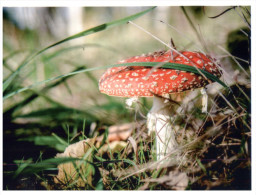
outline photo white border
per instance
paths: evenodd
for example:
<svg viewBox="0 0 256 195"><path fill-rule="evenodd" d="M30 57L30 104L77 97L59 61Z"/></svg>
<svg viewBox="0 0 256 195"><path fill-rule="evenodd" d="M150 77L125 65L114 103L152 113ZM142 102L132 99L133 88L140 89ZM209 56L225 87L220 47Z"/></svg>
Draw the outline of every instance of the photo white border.
<svg viewBox="0 0 256 195"><path fill-rule="evenodd" d="M1 0L1 6L16 7L50 7L48 6L64 7L68 6L69 7L92 6L109 6L113 7L122 6L156 6L154 5L161 6L181 6L179 5L190 6L202 5L209 6L219 6L242 5L250 5L255 4L254 0L198 0L154 0L156 1L150 0Z"/></svg>
<svg viewBox="0 0 256 195"><path fill-rule="evenodd" d="M219 6L242 5L246 5L251 6L251 24L252 28L251 35L251 50L252 56L251 63L252 61L251 71L252 75L251 80L252 91L251 98L252 100L256 100L255 88L256 86L256 79L254 75L256 72L256 55L252 55L256 53L256 34L255 30L256 26L256 0L188 0L154 0L156 1L148 0L1 0L0 5L0 13L3 17L2 7L62 7L99 6L97 7L104 6L114 7L123 6L178 6L182 5L187 6L195 6L199 5L212 6ZM256 112L255 102L252 102L252 127L251 125L252 133L252 144L251 148L252 158L251 156L252 178L251 182L252 184L252 190L248 191L171 191L171 193L183 194L184 193L189 193L198 195L208 193L206 194L227 193L232 193L232 195L245 194L255 195L256 193L256 151L256 139L255 134L256 120L255 116ZM2 194L19 193L19 195L34 193L36 192L34 191L3 191L3 173L1 176L0 189ZM0 54L1 59L3 59L3 21L1 16L0 24L1 31L0 34L1 49ZM61 191L61 193L98 193L93 191ZM131 193L128 191L104 191L104 192L112 195L116 193ZM2 143L0 146L1 151L0 162L1 168L0 170L2 174L3 167L2 164L3 160L2 147ZM156 191L148 191L142 192L136 191L132 191L132 193L143 193L151 194L159 193ZM2 141L2 129L3 119L1 114L0 122L1 120L1 129L0 136ZM162 193L160 194L170 193L170 191L158 191ZM3 108L3 101L0 102L0 107ZM38 193L45 193L46 191L36 191ZM56 191L47 191L49 193L56 193ZM2 74L2 65L0 71ZM2 81L0 86L2 90ZM1 73L0 78L3 78Z"/></svg>

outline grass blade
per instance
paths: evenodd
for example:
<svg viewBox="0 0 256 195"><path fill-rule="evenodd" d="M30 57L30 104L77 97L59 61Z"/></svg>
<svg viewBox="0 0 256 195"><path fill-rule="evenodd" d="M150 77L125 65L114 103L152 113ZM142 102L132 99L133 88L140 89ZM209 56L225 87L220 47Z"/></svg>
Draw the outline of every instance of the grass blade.
<svg viewBox="0 0 256 195"><path fill-rule="evenodd" d="M118 64L106 66L96 67L92 68L84 69L77 71L72 72L55 77L42 81L34 83L34 84L20 89L10 93L4 96L3 99L4 100L14 95L22 92L32 88L39 85L47 83L54 80L61 79L65 77L81 73L86 72L109 68L121 66L142 66L153 67L160 64L157 62L137 62L133 63L128 63ZM203 74L209 79L215 82L217 82L221 85L226 88L228 88L229 87L215 76L204 70L200 69L200 72L194 67L186 65L174 63L165 63L160 67L171 69L181 70L191 72L198 74Z"/></svg>
<svg viewBox="0 0 256 195"><path fill-rule="evenodd" d="M29 175L34 174L47 169L55 168L60 164L71 162L74 162L81 159L76 158L73 158L69 157L71 158L54 158L45 160L41 162L37 163L26 164L25 166L20 169L18 168L14 175L14 177L16 177L20 175Z"/></svg>
<svg viewBox="0 0 256 195"><path fill-rule="evenodd" d="M221 85L226 88L228 88L229 87L215 76L204 70L200 69L199 70L196 68L195 67L182 64L174 63L166 62L168 63L163 63L162 68L172 69L184 71L191 72L197 74L203 74L209 79L215 82L217 82ZM153 67L159 65L159 62L136 62L134 63L123 63L122 66L144 66ZM114 66L118 66L118 65L114 65ZM200 72L198 71L200 70ZM120 66L120 63L119 65Z"/></svg>
<svg viewBox="0 0 256 195"><path fill-rule="evenodd" d="M201 44L205 49L207 52L207 50L204 46L202 39L196 28L191 19L186 11L185 7L183 5L181 8L190 25L193 29L196 34L197 37Z"/></svg>
<svg viewBox="0 0 256 195"><path fill-rule="evenodd" d="M233 6L225 10L219 14L215 16L208 16L208 18L214 19L219 17L226 13L227 12L231 10L236 8L238 6Z"/></svg>
<svg viewBox="0 0 256 195"><path fill-rule="evenodd" d="M68 41L75 39L92 34L111 28L118 25L124 24L131 20L133 20L149 12L155 8L156 7L152 7L148 9L130 16L117 20L107 23L102 24L97 26L81 32L66 38L51 45L43 49L28 57L20 67L12 74L7 78L3 84L3 92L5 91L10 84L18 74L22 68L36 57L40 55L42 53L49 49Z"/></svg>

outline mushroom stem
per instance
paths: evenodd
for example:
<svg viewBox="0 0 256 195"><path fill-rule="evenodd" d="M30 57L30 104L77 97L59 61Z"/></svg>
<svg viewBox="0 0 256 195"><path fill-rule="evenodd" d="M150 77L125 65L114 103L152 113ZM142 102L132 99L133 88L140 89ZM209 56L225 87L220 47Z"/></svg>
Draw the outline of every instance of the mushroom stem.
<svg viewBox="0 0 256 195"><path fill-rule="evenodd" d="M177 148L177 143L175 137L175 133L172 127L171 120L172 122L174 113L170 108L169 106L170 106L169 102L166 102L165 99L160 97L154 96L153 99L153 105L150 111L147 116L147 123L148 133L150 134L154 132L155 132L156 138L156 148L157 160L161 160L162 159L168 154Z"/></svg>

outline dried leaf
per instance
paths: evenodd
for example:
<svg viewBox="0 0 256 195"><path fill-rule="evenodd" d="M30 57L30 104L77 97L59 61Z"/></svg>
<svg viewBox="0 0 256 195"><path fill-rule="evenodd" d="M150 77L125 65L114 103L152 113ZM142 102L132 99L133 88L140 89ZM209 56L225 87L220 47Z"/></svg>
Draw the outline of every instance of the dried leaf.
<svg viewBox="0 0 256 195"><path fill-rule="evenodd" d="M87 173L89 169L88 169L90 165L86 163L81 163L81 161L78 161L74 163L76 164L70 163L60 164L58 167L59 171L57 176L54 178L54 182L57 183L65 184L69 184L75 181L76 182L76 186L81 187L85 186L87 182L90 186L92 183L92 173L90 173L85 177L87 178L83 178L83 173ZM84 157L87 152L89 153L87 157L86 156L86 160L90 161L92 157L89 151L95 143L96 137L95 138L83 140L73 144L69 146L65 149L64 153L60 153L55 156L58 157Z"/></svg>
<svg viewBox="0 0 256 195"><path fill-rule="evenodd" d="M137 144L135 140L131 137L129 137L128 140L131 144L135 153L137 162L138 162L138 155Z"/></svg>
<svg viewBox="0 0 256 195"><path fill-rule="evenodd" d="M127 142L121 141L114 141L108 144L104 144L100 149L98 152L98 154L102 154L101 155L104 153L108 152L110 149L112 153L116 152L120 152L122 150L127 146Z"/></svg>
<svg viewBox="0 0 256 195"><path fill-rule="evenodd" d="M124 123L126 124L116 125L110 126L108 129L109 135L108 133L108 138L107 138L109 142L116 141L123 141L127 140L130 135L131 137L131 134L134 128L134 123ZM103 136L101 136L97 138L97 141L99 141L103 140Z"/></svg>

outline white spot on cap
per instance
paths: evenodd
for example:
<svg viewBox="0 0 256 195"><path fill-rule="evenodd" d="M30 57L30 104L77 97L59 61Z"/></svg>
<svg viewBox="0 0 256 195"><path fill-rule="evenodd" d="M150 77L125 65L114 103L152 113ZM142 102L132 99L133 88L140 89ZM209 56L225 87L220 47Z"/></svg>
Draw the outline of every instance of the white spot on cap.
<svg viewBox="0 0 256 195"><path fill-rule="evenodd" d="M138 73L134 72L133 71L132 76L138 76Z"/></svg>
<svg viewBox="0 0 256 195"><path fill-rule="evenodd" d="M187 81L188 79L185 77L181 79L181 83L183 83Z"/></svg>
<svg viewBox="0 0 256 195"><path fill-rule="evenodd" d="M170 77L171 80L175 80L178 76L174 75Z"/></svg>
<svg viewBox="0 0 256 195"><path fill-rule="evenodd" d="M201 60L197 60L197 63L200 64L203 62Z"/></svg>
<svg viewBox="0 0 256 195"><path fill-rule="evenodd" d="M152 82L153 86L156 87L158 86L158 83L156 82Z"/></svg>

